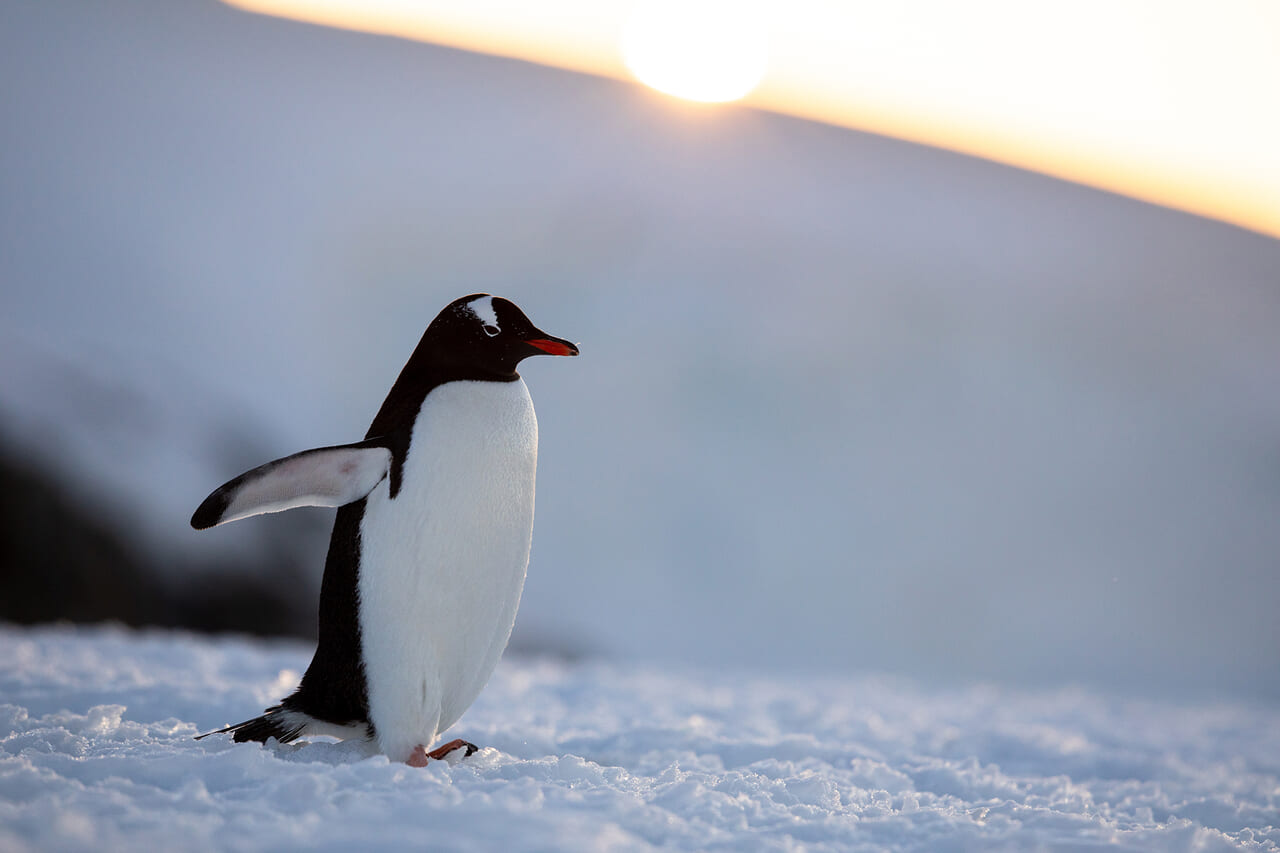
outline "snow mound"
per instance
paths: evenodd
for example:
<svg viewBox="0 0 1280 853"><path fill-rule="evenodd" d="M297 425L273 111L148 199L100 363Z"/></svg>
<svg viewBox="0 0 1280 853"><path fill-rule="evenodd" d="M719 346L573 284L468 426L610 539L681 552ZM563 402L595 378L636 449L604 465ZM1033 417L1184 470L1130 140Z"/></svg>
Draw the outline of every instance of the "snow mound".
<svg viewBox="0 0 1280 853"><path fill-rule="evenodd" d="M945 691L882 677L831 679L662 670L617 664L506 660L454 733L484 747L474 756L417 769L391 763L362 744L323 741L265 748L192 735L251 715L292 687L310 657L306 646L111 629L0 629L0 848L7 851L105 849L385 849L427 846L435 850L976 850L980 849L1275 850L1280 844L1280 711L1241 703L1177 705L1135 701L1078 689L1035 692L989 687Z"/></svg>

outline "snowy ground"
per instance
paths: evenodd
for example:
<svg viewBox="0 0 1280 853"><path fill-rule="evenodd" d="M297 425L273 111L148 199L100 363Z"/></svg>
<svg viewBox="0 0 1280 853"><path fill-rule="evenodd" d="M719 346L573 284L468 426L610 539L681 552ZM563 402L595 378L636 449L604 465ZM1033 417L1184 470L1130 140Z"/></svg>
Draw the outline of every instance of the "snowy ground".
<svg viewBox="0 0 1280 853"><path fill-rule="evenodd" d="M1275 850L1280 844L1280 712L1271 707L1231 703L1180 705L1125 700L1080 690L1033 692L987 687L945 691L885 678L824 679L649 669L613 664L505 660L479 701L452 732L487 747L466 761L415 770L368 754L360 745L323 742L267 749L191 735L248 716L292 687L309 654L307 647L111 629L20 629L0 627L0 850L111 849L381 849L552 850L971 850Z"/></svg>

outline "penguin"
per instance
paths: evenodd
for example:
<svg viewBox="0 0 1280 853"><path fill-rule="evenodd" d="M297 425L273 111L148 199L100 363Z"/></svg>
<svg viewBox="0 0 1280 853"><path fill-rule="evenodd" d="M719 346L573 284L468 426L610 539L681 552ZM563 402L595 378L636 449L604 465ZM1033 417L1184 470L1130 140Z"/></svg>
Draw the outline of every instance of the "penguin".
<svg viewBox="0 0 1280 853"><path fill-rule="evenodd" d="M285 744L306 734L368 739L392 760L419 767L461 748L470 756L478 747L457 739L433 750L437 738L458 720L486 685L510 637L525 580L532 538L538 431L532 400L516 367L532 355L578 356L577 345L539 330L512 301L487 294L472 294L453 301L430 323L360 442L304 451L259 466L227 482L208 496L191 517L192 528L202 530L246 517L304 506L338 507L321 582L317 650L296 691L253 719L200 735L231 734L236 742L277 740Z"/></svg>

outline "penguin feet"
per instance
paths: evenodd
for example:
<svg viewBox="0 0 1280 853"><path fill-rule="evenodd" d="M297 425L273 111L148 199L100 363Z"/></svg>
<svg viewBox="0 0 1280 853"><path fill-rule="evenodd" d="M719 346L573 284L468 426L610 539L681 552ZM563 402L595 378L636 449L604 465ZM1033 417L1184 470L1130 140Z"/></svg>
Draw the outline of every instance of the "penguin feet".
<svg viewBox="0 0 1280 853"><path fill-rule="evenodd" d="M471 743L458 738L437 748L426 754L428 758L439 760L443 760L447 755L460 748L465 749L463 757L468 757L478 751L478 747Z"/></svg>
<svg viewBox="0 0 1280 853"><path fill-rule="evenodd" d="M422 744L416 746L406 762L409 766L418 767L424 767L431 760L442 760L449 754L459 749L465 749L464 758L473 754L479 749L476 745L460 739L456 739L428 752Z"/></svg>

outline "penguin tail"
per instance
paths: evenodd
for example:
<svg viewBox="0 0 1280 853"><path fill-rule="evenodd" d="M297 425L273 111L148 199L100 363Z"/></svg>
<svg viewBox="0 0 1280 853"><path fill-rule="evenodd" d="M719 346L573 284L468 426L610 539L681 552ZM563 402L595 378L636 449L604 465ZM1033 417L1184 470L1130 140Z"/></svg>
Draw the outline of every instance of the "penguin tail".
<svg viewBox="0 0 1280 853"><path fill-rule="evenodd" d="M274 738L281 743L288 743L299 737L305 727L305 723L296 719L289 719L290 715L281 714L283 707L279 705L267 709L263 715L217 730L208 732L195 736L196 740L219 734L231 734L236 743L253 741L265 743L269 738Z"/></svg>

